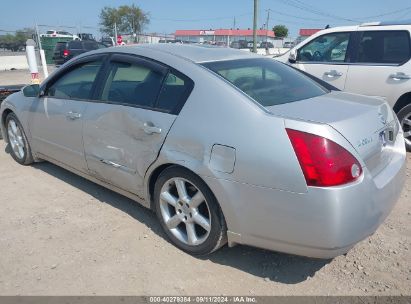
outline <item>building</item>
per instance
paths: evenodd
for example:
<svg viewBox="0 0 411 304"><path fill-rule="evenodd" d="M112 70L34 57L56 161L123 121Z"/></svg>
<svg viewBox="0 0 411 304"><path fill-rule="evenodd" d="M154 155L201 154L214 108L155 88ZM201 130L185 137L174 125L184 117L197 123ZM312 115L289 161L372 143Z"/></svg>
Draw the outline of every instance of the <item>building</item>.
<svg viewBox="0 0 411 304"><path fill-rule="evenodd" d="M301 37L307 38L321 30L323 29L300 29L299 34L300 38Z"/></svg>
<svg viewBox="0 0 411 304"><path fill-rule="evenodd" d="M223 44L230 45L231 42L243 40L248 41L253 41L253 29L218 29L214 30L210 29L211 30L177 30L175 33L175 39L178 40L191 42L198 43L202 43ZM257 30L257 42L267 41L272 42L274 41L275 35L273 31L269 30Z"/></svg>

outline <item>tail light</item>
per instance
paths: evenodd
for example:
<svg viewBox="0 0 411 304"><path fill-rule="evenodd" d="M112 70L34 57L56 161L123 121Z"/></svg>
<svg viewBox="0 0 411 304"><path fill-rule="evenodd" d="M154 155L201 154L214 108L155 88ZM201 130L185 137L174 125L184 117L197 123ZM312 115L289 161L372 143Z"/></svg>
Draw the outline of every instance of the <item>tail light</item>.
<svg viewBox="0 0 411 304"><path fill-rule="evenodd" d="M308 186L325 187L341 185L354 181L359 178L362 173L361 166L356 158L349 152L341 146L331 140L312 134L290 129L286 129L288 135L293 147L299 162Z"/></svg>
<svg viewBox="0 0 411 304"><path fill-rule="evenodd" d="M63 52L63 56L65 57L69 56L70 52L69 50L65 49Z"/></svg>

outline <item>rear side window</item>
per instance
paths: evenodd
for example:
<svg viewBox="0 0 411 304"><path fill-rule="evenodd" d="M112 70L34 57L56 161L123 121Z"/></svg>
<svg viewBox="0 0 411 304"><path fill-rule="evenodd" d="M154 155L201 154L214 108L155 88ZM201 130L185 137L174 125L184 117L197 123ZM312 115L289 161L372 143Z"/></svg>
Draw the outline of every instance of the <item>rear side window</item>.
<svg viewBox="0 0 411 304"><path fill-rule="evenodd" d="M362 33L358 51L358 57L357 62L359 63L402 64L409 60L411 56L410 41L410 33L406 31L367 31Z"/></svg>
<svg viewBox="0 0 411 304"><path fill-rule="evenodd" d="M92 61L94 62L89 62L76 67L68 72L64 74L53 83L47 90L46 95L52 97L56 98L73 99L90 99L93 85L101 66L101 61Z"/></svg>
<svg viewBox="0 0 411 304"><path fill-rule="evenodd" d="M164 75L160 72L153 70L146 66L140 65L136 63L116 62L112 62L110 71L101 96L101 100L122 104L147 107L153 107L159 93L164 77Z"/></svg>
<svg viewBox="0 0 411 304"><path fill-rule="evenodd" d="M271 59L261 58L256 59L246 59L205 63L204 66L215 72L223 77L263 106L271 106L293 102L318 96L328 93L329 91L317 83L301 73L283 64Z"/></svg>
<svg viewBox="0 0 411 304"><path fill-rule="evenodd" d="M192 80L181 74L177 72L169 72L161 90L158 100L157 107L168 112L178 112L179 109L188 97L193 87L193 83Z"/></svg>
<svg viewBox="0 0 411 304"><path fill-rule="evenodd" d="M91 50L95 50L99 48L98 44L95 42L83 42L83 46L85 50L89 51Z"/></svg>

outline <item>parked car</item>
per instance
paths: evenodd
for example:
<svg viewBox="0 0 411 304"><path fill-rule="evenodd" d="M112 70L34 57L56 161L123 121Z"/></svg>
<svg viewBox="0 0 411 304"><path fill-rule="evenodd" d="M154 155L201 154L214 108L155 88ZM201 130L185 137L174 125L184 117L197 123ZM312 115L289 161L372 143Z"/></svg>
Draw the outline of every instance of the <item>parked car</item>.
<svg viewBox="0 0 411 304"><path fill-rule="evenodd" d="M262 48L268 49L269 48L274 48L274 45L270 42L269 42L264 41L260 43L259 47Z"/></svg>
<svg viewBox="0 0 411 304"><path fill-rule="evenodd" d="M407 148L411 150L411 24L404 24L398 23L370 23L357 26L339 27L322 30L294 47L291 51L275 59L285 62L328 82L339 89L344 91L367 95L384 97L396 113L404 131Z"/></svg>
<svg viewBox="0 0 411 304"><path fill-rule="evenodd" d="M390 212L399 196L405 180L406 156L403 135L394 113L384 100L327 89L299 71L277 61L247 52L225 48L169 44L102 49L79 56L58 70L39 86L29 86L7 98L0 107L1 129L10 146L11 156L20 164L27 165L39 160L49 161L133 199L154 210L166 234L178 248L195 255L207 254L225 245L243 244L306 256L328 258L345 253L358 242L374 232Z"/></svg>
<svg viewBox="0 0 411 304"><path fill-rule="evenodd" d="M254 41L248 41L247 44L247 48L253 48L254 43L252 42ZM259 48L260 47L260 43L258 42L257 41L256 47Z"/></svg>
<svg viewBox="0 0 411 304"><path fill-rule="evenodd" d="M39 35L42 37L54 37L67 38L71 38L74 40L80 40L80 37L76 35L70 33L66 31L59 31L53 30L49 30L44 34Z"/></svg>
<svg viewBox="0 0 411 304"><path fill-rule="evenodd" d="M73 58L83 53L93 50L106 47L104 44L93 41L89 41L76 41L62 42L58 42L55 47L53 58L55 65L61 65Z"/></svg>
<svg viewBox="0 0 411 304"><path fill-rule="evenodd" d="M286 48L292 48L294 46L293 42L287 41L285 43L284 41L283 47Z"/></svg>
<svg viewBox="0 0 411 304"><path fill-rule="evenodd" d="M115 46L115 42L113 37L104 37L101 39L101 43L107 47L110 47Z"/></svg>
<svg viewBox="0 0 411 304"><path fill-rule="evenodd" d="M232 41L230 44L230 47L233 48L238 49L247 48L247 46L248 42L245 40L240 40L236 41Z"/></svg>

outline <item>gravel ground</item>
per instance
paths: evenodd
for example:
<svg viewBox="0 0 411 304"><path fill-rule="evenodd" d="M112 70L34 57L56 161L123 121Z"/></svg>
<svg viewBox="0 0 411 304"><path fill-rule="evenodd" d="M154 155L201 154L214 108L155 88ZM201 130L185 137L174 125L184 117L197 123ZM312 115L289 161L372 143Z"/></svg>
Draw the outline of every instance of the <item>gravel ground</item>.
<svg viewBox="0 0 411 304"><path fill-rule="evenodd" d="M340 256L332 260L318 260L273 252L242 246L231 248L225 247L207 258L195 258L178 250L167 241L153 213L130 200L48 163L42 163L27 167L20 166L8 155L4 141L0 142L0 295L223 295L411 295L411 194L411 154L408 154L408 179L400 199L392 213L374 235L360 243L345 256Z"/></svg>

